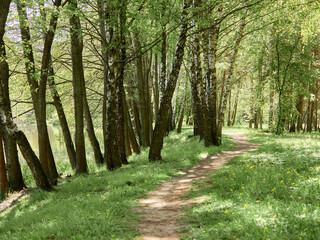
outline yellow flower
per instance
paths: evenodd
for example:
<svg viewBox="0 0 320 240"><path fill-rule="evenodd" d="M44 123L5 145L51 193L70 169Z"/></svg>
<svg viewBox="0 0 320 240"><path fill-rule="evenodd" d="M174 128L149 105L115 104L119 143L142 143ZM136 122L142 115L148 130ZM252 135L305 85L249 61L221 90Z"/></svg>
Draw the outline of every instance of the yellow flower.
<svg viewBox="0 0 320 240"><path fill-rule="evenodd" d="M87 194L87 196L90 196L90 194Z"/></svg>
<svg viewBox="0 0 320 240"><path fill-rule="evenodd" d="M212 213L212 211L210 210L207 212Z"/></svg>
<svg viewBox="0 0 320 240"><path fill-rule="evenodd" d="M265 227L265 230L267 230L267 227Z"/></svg>
<svg viewBox="0 0 320 240"><path fill-rule="evenodd" d="M273 218L276 218L277 216L278 215L274 215Z"/></svg>
<svg viewBox="0 0 320 240"><path fill-rule="evenodd" d="M115 235L112 235L112 237L115 237Z"/></svg>
<svg viewBox="0 0 320 240"><path fill-rule="evenodd" d="M236 213L232 212L232 216L233 215Z"/></svg>
<svg viewBox="0 0 320 240"><path fill-rule="evenodd" d="M203 233L207 232L205 231L204 229Z"/></svg>
<svg viewBox="0 0 320 240"><path fill-rule="evenodd" d="M23 228L19 228L19 231L23 230L21 229Z"/></svg>
<svg viewBox="0 0 320 240"><path fill-rule="evenodd" d="M226 209L225 213L227 214L228 212Z"/></svg>
<svg viewBox="0 0 320 240"><path fill-rule="evenodd" d="M244 208L247 208L247 205L244 205Z"/></svg>
<svg viewBox="0 0 320 240"><path fill-rule="evenodd" d="M257 200L255 201L258 203L261 201Z"/></svg>

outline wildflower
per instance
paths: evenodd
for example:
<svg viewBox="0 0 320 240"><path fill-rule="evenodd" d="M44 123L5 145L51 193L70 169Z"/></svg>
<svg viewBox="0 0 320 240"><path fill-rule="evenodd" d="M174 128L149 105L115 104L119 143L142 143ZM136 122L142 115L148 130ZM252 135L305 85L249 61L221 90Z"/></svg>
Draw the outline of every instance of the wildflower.
<svg viewBox="0 0 320 240"><path fill-rule="evenodd" d="M244 205L244 208L247 208L247 205Z"/></svg>
<svg viewBox="0 0 320 240"><path fill-rule="evenodd" d="M261 202L259 201L261 200L256 200L257 203Z"/></svg>
<svg viewBox="0 0 320 240"><path fill-rule="evenodd" d="M265 227L265 230L267 230L267 227Z"/></svg>
<svg viewBox="0 0 320 240"><path fill-rule="evenodd" d="M273 218L276 218L277 216L278 215L274 215Z"/></svg>
<svg viewBox="0 0 320 240"><path fill-rule="evenodd" d="M19 231L23 230L21 229L23 228L19 228Z"/></svg>
<svg viewBox="0 0 320 240"><path fill-rule="evenodd" d="M203 234L204 233L207 231L203 230Z"/></svg>
<svg viewBox="0 0 320 240"><path fill-rule="evenodd" d="M228 212L226 209L225 213L227 214Z"/></svg>
<svg viewBox="0 0 320 240"><path fill-rule="evenodd" d="M232 212L232 216L233 215L236 213Z"/></svg>
<svg viewBox="0 0 320 240"><path fill-rule="evenodd" d="M210 210L207 212L212 213L212 211Z"/></svg>
<svg viewBox="0 0 320 240"><path fill-rule="evenodd" d="M115 235L112 235L112 237L115 237Z"/></svg>

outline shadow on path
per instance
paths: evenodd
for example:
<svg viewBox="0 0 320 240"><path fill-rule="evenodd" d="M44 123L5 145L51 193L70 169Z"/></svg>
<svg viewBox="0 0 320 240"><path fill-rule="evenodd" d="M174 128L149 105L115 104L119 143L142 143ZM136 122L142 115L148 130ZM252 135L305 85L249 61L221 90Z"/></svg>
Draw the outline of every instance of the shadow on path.
<svg viewBox="0 0 320 240"><path fill-rule="evenodd" d="M234 133L224 133L232 138L232 140L238 145L235 149L219 153L206 158L188 170L180 176L161 183L156 190L149 193L149 197L145 199L140 199L139 202L141 207L133 209L144 219L139 224L139 229L141 236L137 239L154 240L175 240L180 238L184 234L175 232L184 225L176 221L184 214L180 207L189 206L193 204L198 204L202 202L202 200L196 201L192 199L182 199L180 198L192 188L192 182L205 180L206 176L203 175L217 170L232 159L232 158L241 154L246 151L257 149L259 145L247 142L247 140L244 136Z"/></svg>

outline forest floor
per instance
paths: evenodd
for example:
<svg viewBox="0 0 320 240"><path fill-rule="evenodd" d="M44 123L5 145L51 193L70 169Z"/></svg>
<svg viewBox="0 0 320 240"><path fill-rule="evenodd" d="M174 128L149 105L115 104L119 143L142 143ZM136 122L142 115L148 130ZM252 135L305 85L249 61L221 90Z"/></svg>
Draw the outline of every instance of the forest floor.
<svg viewBox="0 0 320 240"><path fill-rule="evenodd" d="M161 183L156 190L150 192L148 198L140 199L139 202L141 207L133 209L140 214L143 218L139 225L139 230L142 235L139 239L152 240L171 240L178 239L184 234L176 232L183 227L182 221L177 221L183 214L182 207L190 206L194 204L198 204L203 202L204 198L192 199L183 199L181 197L191 190L194 182L210 182L205 174L215 171L219 169L234 157L239 155L246 151L252 150L258 148L258 144L249 143L245 137L236 133L227 133L238 146L232 150L226 151L212 155L206 158L188 170L180 176Z"/></svg>

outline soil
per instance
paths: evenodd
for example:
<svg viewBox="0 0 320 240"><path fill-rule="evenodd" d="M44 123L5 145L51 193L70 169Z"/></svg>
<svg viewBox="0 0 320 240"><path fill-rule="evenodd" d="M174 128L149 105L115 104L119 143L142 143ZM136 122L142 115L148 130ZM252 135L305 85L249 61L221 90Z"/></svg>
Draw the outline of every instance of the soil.
<svg viewBox="0 0 320 240"><path fill-rule="evenodd" d="M229 136L230 136L237 145L235 149L229 151L225 151L206 158L184 173L180 176L161 183L156 190L150 192L148 198L139 200L140 207L134 210L142 217L142 221L139 224L139 229L141 236L137 239L154 240L176 240L183 236L183 234L176 232L184 225L176 220L184 214L180 207L188 206L201 203L204 199L193 200L195 199L182 199L181 197L191 189L192 183L206 180L207 177L202 175L215 171L219 169L234 157L239 155L246 151L252 150L259 147L255 144L249 143L244 136L233 133L224 133Z"/></svg>
<svg viewBox="0 0 320 240"><path fill-rule="evenodd" d="M0 204L0 212L1 212L12 206L17 200L24 196L27 190L28 189L24 189L19 192L14 193L9 195L9 197L2 202Z"/></svg>

